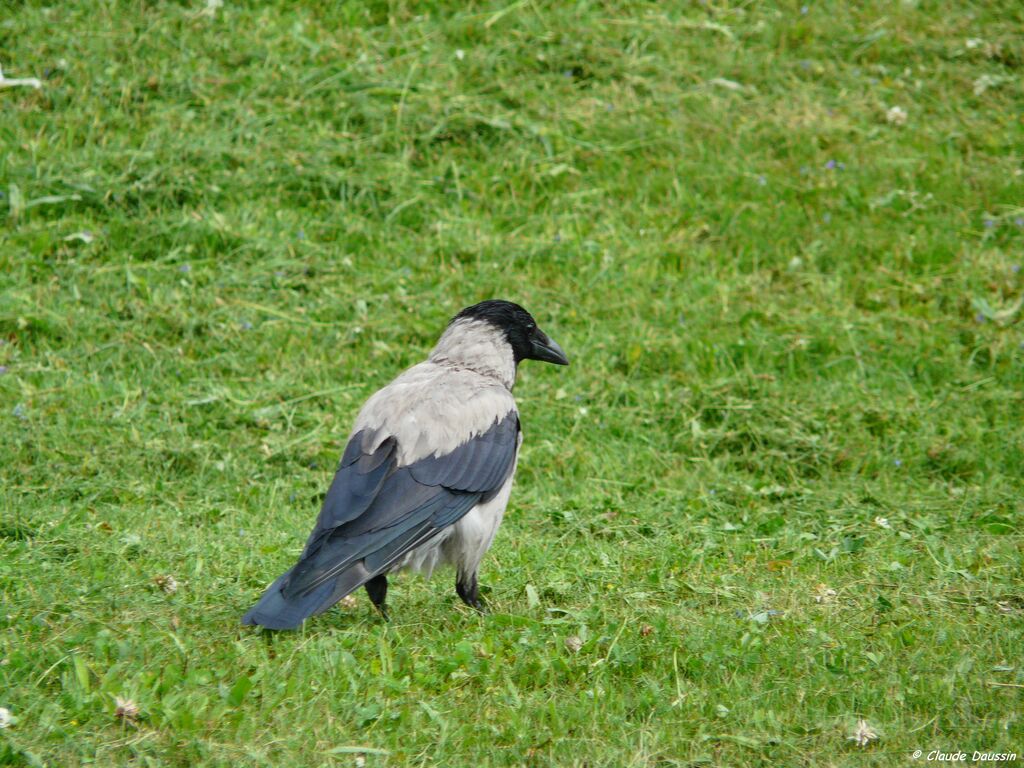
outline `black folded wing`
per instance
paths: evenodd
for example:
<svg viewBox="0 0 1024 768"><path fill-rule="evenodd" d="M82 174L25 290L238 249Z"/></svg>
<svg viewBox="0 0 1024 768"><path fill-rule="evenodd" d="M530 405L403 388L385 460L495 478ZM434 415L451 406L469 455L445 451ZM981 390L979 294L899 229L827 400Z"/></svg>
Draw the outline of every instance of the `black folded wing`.
<svg viewBox="0 0 1024 768"><path fill-rule="evenodd" d="M431 456L402 467L397 466L398 445L393 437L385 440L371 454L361 451L363 432L352 436L299 562L270 586L257 605L243 617L243 623L280 629L296 627L307 617L323 611L379 573L384 573L412 550L428 542L480 502L489 500L501 489L513 469L518 442L519 422L514 410L483 432L444 456Z"/></svg>

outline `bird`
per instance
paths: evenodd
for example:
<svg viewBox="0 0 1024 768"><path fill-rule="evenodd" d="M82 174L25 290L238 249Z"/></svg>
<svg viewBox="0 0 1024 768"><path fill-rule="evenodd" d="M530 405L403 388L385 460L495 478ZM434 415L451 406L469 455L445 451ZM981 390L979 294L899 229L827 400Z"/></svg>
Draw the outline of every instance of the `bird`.
<svg viewBox="0 0 1024 768"><path fill-rule="evenodd" d="M241 622L274 630L296 629L309 617L320 614L362 586L377 610L387 620L388 574L411 569L429 576L439 565L455 566L457 595L469 607L482 612L477 569L494 538L508 503L523 434L513 392L519 363L527 359L568 366L568 356L523 307L507 300L489 299L463 309L452 318L426 360L410 367L370 397L361 408L313 529L296 564L274 581Z"/></svg>

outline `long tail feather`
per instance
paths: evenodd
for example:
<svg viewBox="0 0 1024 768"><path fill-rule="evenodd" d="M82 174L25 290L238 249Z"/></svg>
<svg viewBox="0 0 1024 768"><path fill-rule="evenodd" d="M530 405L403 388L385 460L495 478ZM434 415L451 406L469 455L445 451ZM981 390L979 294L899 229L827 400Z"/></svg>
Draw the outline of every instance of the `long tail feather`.
<svg viewBox="0 0 1024 768"><path fill-rule="evenodd" d="M282 593L282 588L286 583L291 574L290 570L277 579L264 593L256 605L243 616L241 624L262 626L274 630L286 630L298 628L306 618L325 611L335 603L370 579L374 575L367 572L360 562L355 565L342 574L305 594L296 595L286 598Z"/></svg>

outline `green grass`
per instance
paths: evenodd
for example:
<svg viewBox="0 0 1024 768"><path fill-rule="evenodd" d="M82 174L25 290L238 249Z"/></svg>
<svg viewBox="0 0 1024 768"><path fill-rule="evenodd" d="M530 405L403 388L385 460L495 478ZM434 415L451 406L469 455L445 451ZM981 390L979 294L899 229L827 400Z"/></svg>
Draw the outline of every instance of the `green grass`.
<svg viewBox="0 0 1024 768"><path fill-rule="evenodd" d="M200 2L6 3L0 11L0 63L8 77L46 77L43 89L0 89L0 652L0 702L18 721L0 733L0 765L352 766L404 766L907 765L913 750L1024 752L1024 343L1023 8L1018 2L726 3L276 3L226 2L212 18ZM300 549L361 401L428 351L447 319L462 306L493 295L523 302L574 360L569 369L525 363L517 390L526 436L510 512L480 576L493 612L481 618L460 607L450 575L393 580L391 624L381 623L366 600L310 621L301 632L271 636L239 627L239 617ZM847 738L862 717L880 737L863 748ZM139 703L137 723L115 717L115 696ZM165 594L153 580L169 573L181 588ZM908 113L904 126L885 119L894 105Z"/></svg>

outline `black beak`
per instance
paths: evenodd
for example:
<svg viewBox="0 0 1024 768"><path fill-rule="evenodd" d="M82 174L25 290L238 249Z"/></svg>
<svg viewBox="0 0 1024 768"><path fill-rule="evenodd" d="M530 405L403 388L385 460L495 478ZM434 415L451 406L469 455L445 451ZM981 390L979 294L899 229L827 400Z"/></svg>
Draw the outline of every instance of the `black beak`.
<svg viewBox="0 0 1024 768"><path fill-rule="evenodd" d="M562 349L558 344L537 328L531 341L532 347L530 359L561 365L569 365L569 361Z"/></svg>

